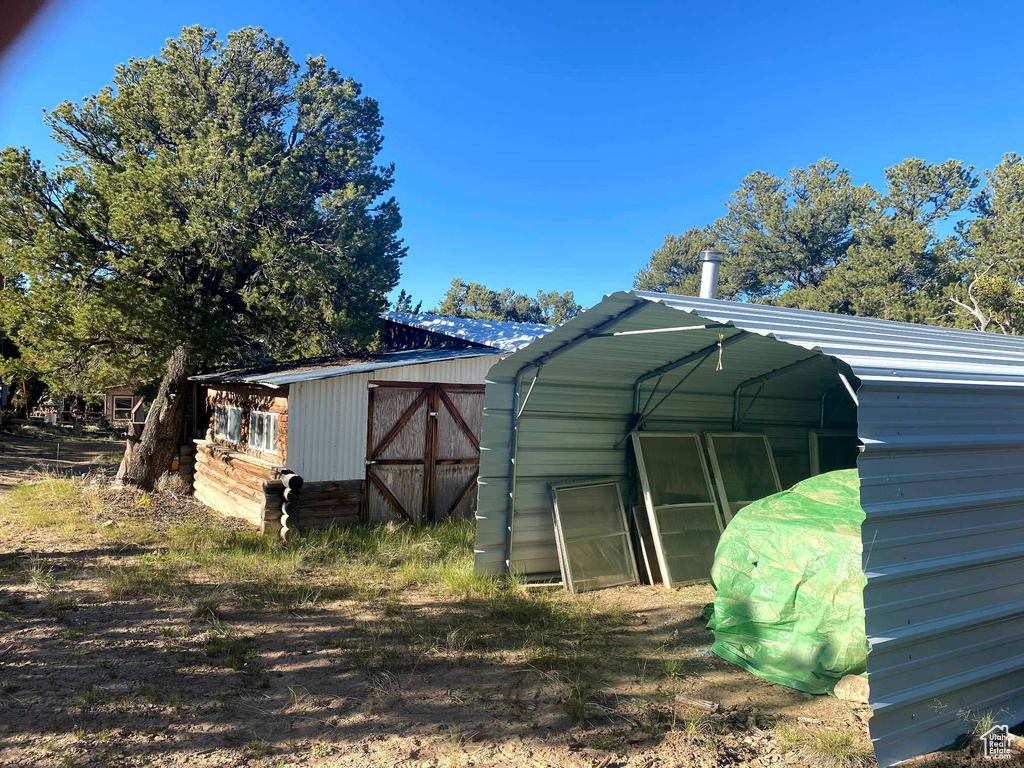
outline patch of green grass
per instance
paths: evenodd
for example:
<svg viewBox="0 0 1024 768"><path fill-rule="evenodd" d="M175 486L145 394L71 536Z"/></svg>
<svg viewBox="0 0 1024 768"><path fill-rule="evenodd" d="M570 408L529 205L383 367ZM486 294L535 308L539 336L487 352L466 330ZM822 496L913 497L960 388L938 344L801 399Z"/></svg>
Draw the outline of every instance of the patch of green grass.
<svg viewBox="0 0 1024 768"><path fill-rule="evenodd" d="M701 713L684 713L682 717L681 731L689 742L698 744L705 743L713 736L714 730L714 725L706 713Z"/></svg>
<svg viewBox="0 0 1024 768"><path fill-rule="evenodd" d="M334 752L334 746L328 742L316 742L310 749L309 754L310 758L319 759L327 757Z"/></svg>
<svg viewBox="0 0 1024 768"><path fill-rule="evenodd" d="M58 591L52 591L46 594L45 603L49 609L59 611L72 610L76 608L78 604L77 600L71 593Z"/></svg>
<svg viewBox="0 0 1024 768"><path fill-rule="evenodd" d="M190 617L190 621L208 623L215 627L220 626L223 618L222 611L223 604L231 599L232 595L230 589L221 585L205 595L196 596L192 601Z"/></svg>
<svg viewBox="0 0 1024 768"><path fill-rule="evenodd" d="M232 637L226 634L217 634L210 637L204 645L203 650L210 663L237 671L245 671L257 673L262 672L264 665L257 649L255 639L251 636Z"/></svg>
<svg viewBox="0 0 1024 768"><path fill-rule="evenodd" d="M778 723L773 731L783 747L796 751L801 757L822 768L867 768L874 764L873 752L869 746L858 744L853 734L845 731L830 730L822 728L800 728L787 723Z"/></svg>
<svg viewBox="0 0 1024 768"><path fill-rule="evenodd" d="M170 599L181 598L187 594L188 588L187 574L189 567L189 563L161 553L146 554L135 564L116 566L106 571L103 576L104 588L108 597L112 600L123 600L137 598Z"/></svg>
<svg viewBox="0 0 1024 768"><path fill-rule="evenodd" d="M670 678L676 678L680 676L684 665L682 663L679 659L665 658L662 663L665 675Z"/></svg>
<svg viewBox="0 0 1024 768"><path fill-rule="evenodd" d="M146 685L140 689L139 694L148 704L156 704L159 700L159 694L156 688L152 686Z"/></svg>
<svg viewBox="0 0 1024 768"><path fill-rule="evenodd" d="M160 547L136 566L113 569L107 576L107 591L114 600L138 597L181 598L181 577L193 570L203 573L205 583L224 584L243 605L291 610L342 597L377 598L381 593L394 595L406 588L427 586L461 596L486 597L497 594L499 581L473 573L474 524L463 520L427 527L393 525L371 526L338 526L310 531L288 543L228 524L188 522L160 532L134 520L116 520L116 525L104 526L98 522L107 518L101 486L73 478L42 476L39 482L20 485L9 494L2 515L25 526L56 528L69 537L95 533L111 539ZM324 578L309 579L312 572Z"/></svg>
<svg viewBox="0 0 1024 768"><path fill-rule="evenodd" d="M624 740L622 733L609 733L607 734L599 734L589 740L588 745L591 749L606 751L610 751L615 749L621 745Z"/></svg>
<svg viewBox="0 0 1024 768"><path fill-rule="evenodd" d="M252 758L263 758L267 757L273 753L273 747L270 742L262 739L257 739L247 742L242 750L245 757Z"/></svg>
<svg viewBox="0 0 1024 768"><path fill-rule="evenodd" d="M391 670L442 655L468 661L474 654L510 653L535 666L552 670L562 679L590 677L614 661L614 634L629 618L620 607L600 608L594 598L525 589L517 578L502 579L474 574L474 523L458 520L428 527L344 525L308 531L288 542L238 527L236 523L199 518L166 529L118 519L114 499L125 500L96 485L65 478L47 478L37 484L20 486L18 503L0 513L28 525L60 525L69 536L82 531L97 533L97 520L116 519L116 536L135 536L137 525L148 528L139 541L150 549L126 564L109 566L102 574L106 595L111 600L153 599L188 609L192 621L207 624L214 630L206 648L208 657L233 668L249 668L244 654L225 647L222 615L232 607L293 611L338 599L355 599L374 609L384 620L356 623L340 645L351 665L366 669ZM443 598L444 610L422 610L402 593L412 589L429 591Z"/></svg>
<svg viewBox="0 0 1024 768"><path fill-rule="evenodd" d="M52 567L48 566L37 558L33 558L24 573L26 582L40 589L47 591L53 590L57 588L57 580Z"/></svg>
<svg viewBox="0 0 1024 768"><path fill-rule="evenodd" d="M69 627L60 631L57 638L64 642L71 642L75 641L85 634L85 629L81 627Z"/></svg>
<svg viewBox="0 0 1024 768"><path fill-rule="evenodd" d="M90 517L101 514L102 505L98 495L85 492L84 483L79 479L41 475L39 482L17 485L6 497L4 507L4 516L31 527L56 528L66 535L72 536L92 530L95 526Z"/></svg>
<svg viewBox="0 0 1024 768"><path fill-rule="evenodd" d="M75 705L83 711L102 700L101 696L92 685L85 687L75 700Z"/></svg>
<svg viewBox="0 0 1024 768"><path fill-rule="evenodd" d="M587 719L591 692L587 684L578 677L571 681L564 705L567 714L574 724L581 727L585 724Z"/></svg>

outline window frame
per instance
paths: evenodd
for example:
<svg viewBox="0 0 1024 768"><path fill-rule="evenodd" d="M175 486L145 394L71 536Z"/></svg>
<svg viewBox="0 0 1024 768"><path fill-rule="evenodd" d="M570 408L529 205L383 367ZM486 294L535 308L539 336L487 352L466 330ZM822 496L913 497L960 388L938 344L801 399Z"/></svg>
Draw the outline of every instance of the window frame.
<svg viewBox="0 0 1024 768"><path fill-rule="evenodd" d="M759 499L730 499L726 486L727 482L723 474L715 446L715 438L735 439L739 438L763 441L768 466L775 484L775 490L768 495L782 492L783 490L775 462L774 454L769 436L765 433L749 432L705 432L704 436L710 459L711 468L719 493L720 506L727 526L739 510ZM738 505L734 512L733 505Z"/></svg>
<svg viewBox="0 0 1024 768"><path fill-rule="evenodd" d="M851 438L857 439L859 452L863 454L863 443L859 438L858 429L810 429L809 434L809 447L810 471L812 477L821 474L821 460L822 438L838 437Z"/></svg>
<svg viewBox="0 0 1024 768"><path fill-rule="evenodd" d="M279 414L270 411L250 410L248 416L248 429L247 444L250 449L265 453L278 454ZM266 427L264 427L263 444L256 444L254 440L256 433L254 426L254 416L258 422L265 418L272 427L268 434ZM264 447L269 441L270 447Z"/></svg>
<svg viewBox="0 0 1024 768"><path fill-rule="evenodd" d="M575 594L584 591L591 591L625 585L637 585L639 581L639 573L624 507L621 483L617 478L606 478L587 481L556 483L549 485L552 500L556 545L564 584L570 593ZM617 503L617 517L620 527L618 531L567 538L562 525L562 518L559 507L559 494L588 488L614 486ZM568 544L607 538L622 538L623 548L628 556L627 565L631 566L631 571L623 581L605 583L595 587L587 587L577 584L573 574L573 565L569 559Z"/></svg>
<svg viewBox="0 0 1024 768"><path fill-rule="evenodd" d="M111 415L112 421L131 421L133 416L133 411L135 403L135 398L131 395L112 395ZM118 406L118 400L122 401L127 400L129 404L127 408ZM119 412L126 415L118 416Z"/></svg>
<svg viewBox="0 0 1024 768"><path fill-rule="evenodd" d="M214 437L216 439L235 444L241 444L242 409L238 406L227 404L216 404L214 410ZM231 416L231 410L238 412L237 423L238 434L235 438L230 434ZM219 432L217 421L218 412L222 410L225 413L225 432Z"/></svg>
<svg viewBox="0 0 1024 768"><path fill-rule="evenodd" d="M710 508L715 517L720 535L724 530L729 519L724 517L723 506L718 498L705 455L700 433L692 432L672 432L651 431L632 433L634 455L641 484L641 491L661 575L662 582L666 588L671 589L689 584L703 582L704 578L689 580L673 580L668 558L677 554L666 549L661 529L659 513L690 509L700 511ZM674 438L692 445L699 460L707 501L655 505L654 494L643 451L643 441L644 437L652 439Z"/></svg>

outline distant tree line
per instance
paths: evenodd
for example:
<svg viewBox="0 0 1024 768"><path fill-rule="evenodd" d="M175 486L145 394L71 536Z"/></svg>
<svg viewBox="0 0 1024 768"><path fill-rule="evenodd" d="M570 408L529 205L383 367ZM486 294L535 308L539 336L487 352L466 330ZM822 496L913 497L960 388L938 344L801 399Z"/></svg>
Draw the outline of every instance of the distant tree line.
<svg viewBox="0 0 1024 768"><path fill-rule="evenodd" d="M953 159L937 164L911 158L885 170L885 189L853 185L849 172L827 158L793 171L785 178L759 171L748 175L726 203L726 215L712 223L669 236L635 277L635 288L696 295L700 279L699 252L712 247L724 252L719 296L838 313L1019 334L1024 326L1024 160L1011 152L994 168L978 176L973 168Z"/></svg>
<svg viewBox="0 0 1024 768"><path fill-rule="evenodd" d="M516 292L512 289L493 290L482 284L455 278L440 304L428 312L432 314L478 319L545 324L560 324L575 317L582 311L582 307L576 302L572 290L561 293L540 291L532 297ZM415 303L411 295L402 289L393 306L396 311L418 313L422 307L422 301Z"/></svg>

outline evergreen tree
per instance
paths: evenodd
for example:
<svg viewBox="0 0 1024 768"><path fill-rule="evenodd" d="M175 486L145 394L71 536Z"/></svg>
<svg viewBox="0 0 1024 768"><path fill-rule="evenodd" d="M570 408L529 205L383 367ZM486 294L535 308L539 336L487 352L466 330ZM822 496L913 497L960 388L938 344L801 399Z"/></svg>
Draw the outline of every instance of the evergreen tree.
<svg viewBox="0 0 1024 768"><path fill-rule="evenodd" d="M203 366L269 355L280 359L337 352L369 341L397 279L404 248L397 236L401 221L397 202L387 195L393 183L393 167L378 164L382 122L377 103L319 57L297 65L282 42L250 27L219 38L214 31L191 26L151 58L118 66L112 85L78 103L64 102L45 116L53 136L64 148L61 165L47 170L24 149L7 148L0 153L0 272L17 285L5 292L0 323L44 377L82 376L96 382L164 377L130 466L122 467L125 481L148 487L170 466L190 389L186 380Z"/></svg>

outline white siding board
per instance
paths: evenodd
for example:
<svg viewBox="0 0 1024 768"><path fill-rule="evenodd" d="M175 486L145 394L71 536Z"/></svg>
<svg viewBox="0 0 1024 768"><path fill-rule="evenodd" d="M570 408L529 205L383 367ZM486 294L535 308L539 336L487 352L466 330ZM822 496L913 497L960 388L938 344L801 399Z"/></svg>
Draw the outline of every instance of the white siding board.
<svg viewBox="0 0 1024 768"><path fill-rule="evenodd" d="M303 381L290 385L289 395L288 467L309 482L333 480L355 480L364 478L369 385L370 381L394 381L463 384L483 384L489 368L499 359L500 355L487 355L393 368L320 380Z"/></svg>

